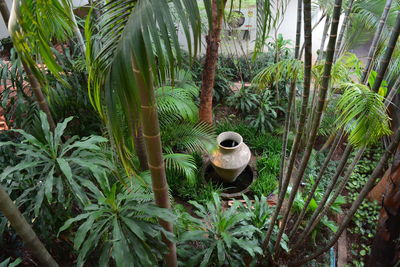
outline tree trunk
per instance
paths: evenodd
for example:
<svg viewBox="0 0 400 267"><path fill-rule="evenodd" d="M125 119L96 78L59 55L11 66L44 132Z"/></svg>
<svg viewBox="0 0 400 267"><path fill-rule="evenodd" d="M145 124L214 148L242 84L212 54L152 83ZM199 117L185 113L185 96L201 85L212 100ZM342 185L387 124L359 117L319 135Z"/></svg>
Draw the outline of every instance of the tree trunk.
<svg viewBox="0 0 400 267"><path fill-rule="evenodd" d="M17 233L22 239L25 245L32 253L34 257L38 259L43 266L54 267L58 265L41 242L30 226L25 219L16 206L7 194L0 185L0 210L9 221L11 225Z"/></svg>
<svg viewBox="0 0 400 267"><path fill-rule="evenodd" d="M337 134L333 143L325 159L318 176L316 180L315 180L312 188L308 194L308 196L305 202L301 212L296 221L290 233L289 238L291 239L297 231L298 228L306 213L308 209L308 207L312 200L325 171L327 168L331 160L332 156L336 149L342 136L342 130L340 130L338 134Z"/></svg>
<svg viewBox="0 0 400 267"><path fill-rule="evenodd" d="M212 26L209 30L206 40L207 45L204 66L202 74L202 82L200 94L200 98L199 117L200 121L204 121L212 125L213 121L212 103L213 97L213 91L215 79L215 75L217 66L218 58L218 51L220 43L220 36L221 34L224 11L223 6L221 9L217 4L217 0L212 0L212 7L211 11L212 15ZM224 3L225 6L225 0Z"/></svg>
<svg viewBox="0 0 400 267"><path fill-rule="evenodd" d="M400 32L400 11L398 11L398 15L397 16L395 25L392 31L390 39L387 45L387 47L384 55L380 62L373 88L371 89L375 92L378 92L381 84L383 80L386 73L387 68L389 67L389 63L392 57Z"/></svg>
<svg viewBox="0 0 400 267"><path fill-rule="evenodd" d="M368 61L364 70L362 80L362 84L366 84L368 80L369 74L372 68L373 59L375 55L378 43L380 39L384 26L385 26L392 2L392 0L387 0L386 3L385 7L383 11L380 19L380 23L372 41L368 55L367 59Z"/></svg>
<svg viewBox="0 0 400 267"><path fill-rule="evenodd" d="M349 19L349 16L352 10L353 6L354 0L350 0L348 6L349 4L347 11L346 9L345 16L343 22L338 38L336 49L335 53L334 62L341 56L340 53L340 52L342 48L343 41L345 30L346 30Z"/></svg>
<svg viewBox="0 0 400 267"><path fill-rule="evenodd" d="M319 52L317 59L317 62L320 62L323 58L324 54L324 50L327 37L329 28L331 23L331 19L329 15L327 15L326 18L324 26L322 38L320 47Z"/></svg>
<svg viewBox="0 0 400 267"><path fill-rule="evenodd" d="M378 223L378 228L372 246L371 253L365 266L368 267L379 267L394 266L399 259L396 255L396 248L399 246L397 241L400 236L400 164L391 169L395 171L390 173L389 183L383 198L383 206L380 213L380 217Z"/></svg>
<svg viewBox="0 0 400 267"><path fill-rule="evenodd" d="M141 105L141 114L143 130L143 134L146 146L146 150L148 155L148 166L150 170L152 179L152 187L156 205L162 208L170 209L171 208L168 190L168 185L165 171L159 125L156 102L154 92L153 83L152 79L146 80L144 74L140 72L136 66L135 60L133 60L133 65L135 76L139 90L139 93ZM166 263L168 267L177 267L176 245L164 236L163 239L169 249L169 253L165 256ZM173 233L173 227L172 223L160 219L159 222L162 227L167 231ZM148 77L151 77L151 73Z"/></svg>
<svg viewBox="0 0 400 267"><path fill-rule="evenodd" d="M278 201L274 212L272 216L268 230L265 238L263 242L263 248L265 252L268 250L270 240L274 227L282 206L292 173L296 156L299 149L300 144L300 140L304 130L304 126L306 119L311 80L312 54L312 40L311 17L311 0L304 0L304 5L303 9L304 13L304 21L305 43L305 53L304 76L304 80L303 99L300 117L294 142L289 159L289 164L286 169L286 173L284 178L282 182L282 186L279 192Z"/></svg>
<svg viewBox="0 0 400 267"><path fill-rule="evenodd" d="M46 114L47 118L50 128L50 130L54 132L56 126L46 99L42 91L39 83L35 76L33 74L29 67L22 60L23 67L27 75L29 81L31 85L32 90L35 96L40 109Z"/></svg>
<svg viewBox="0 0 400 267"><path fill-rule="evenodd" d="M133 136L134 146L135 152L139 160L140 167L141 171L149 170L148 169L148 160L143 133L143 128L141 122L135 130L134 128Z"/></svg>
<svg viewBox="0 0 400 267"><path fill-rule="evenodd" d="M40 109L46 114L51 131L54 131L55 127L55 123L50 111L47 101L41 89L40 85L38 81L26 63L22 60L23 67L26 73L32 88L32 90L35 96ZM6 25L8 25L9 17L10 19L10 14L7 8L7 6L4 0L0 0L1 11L3 19Z"/></svg>
<svg viewBox="0 0 400 267"><path fill-rule="evenodd" d="M10 15L10 14L7 4L5 0L0 0L0 12L2 16L6 26L8 29L8 23Z"/></svg>
<svg viewBox="0 0 400 267"><path fill-rule="evenodd" d="M279 190L281 189L285 166L287 146L288 140L288 136L290 129L290 122L292 107L295 108L293 103L295 102L296 94L296 80L292 81L288 97L288 109L286 114L285 123L285 127L284 131L282 148L281 153L280 175L279 176ZM302 0L298 0L297 21L296 34L295 57L296 58L298 57L299 53L300 46L301 30L302 7Z"/></svg>
<svg viewBox="0 0 400 267"><path fill-rule="evenodd" d="M299 56L300 56L300 52L301 34L302 14L302 0L298 0L297 9L297 19L296 34L295 53L295 57L296 59L300 59Z"/></svg>
<svg viewBox="0 0 400 267"><path fill-rule="evenodd" d="M363 201L369 192L373 187L377 179L383 174L384 168L387 164L388 160L392 155L394 153L400 142L400 128L397 129L393 140L386 151L382 156L377 166L366 183L361 190L359 195L352 205L343 219L343 220L337 231L335 233L333 238L324 246L309 256L305 257L301 259L293 260L289 263L289 266L301 266L305 263L312 260L321 255L327 251L333 246L334 246L341 235L351 221L352 218Z"/></svg>
<svg viewBox="0 0 400 267"><path fill-rule="evenodd" d="M73 9L73 3L69 3L71 4L70 9L71 21L72 19L73 25L73 30L75 35L77 39L82 53L85 58L86 52L86 46L81 32L79 29L75 16Z"/></svg>
<svg viewBox="0 0 400 267"><path fill-rule="evenodd" d="M287 203L287 207L283 216L280 229L275 244L275 252L280 248L280 241L286 226L287 221L289 217L290 210L293 203L308 164L315 141L319 126L321 121L322 115L326 102L332 67L337 35L339 21L341 13L342 0L335 0L329 41L328 44L327 53L324 68L324 72L319 93L318 105L315 111L311 113L315 115L312 123L310 132L308 133L309 137L307 143L307 145L298 170L297 176L291 190L290 197ZM305 80L311 78L305 75Z"/></svg>

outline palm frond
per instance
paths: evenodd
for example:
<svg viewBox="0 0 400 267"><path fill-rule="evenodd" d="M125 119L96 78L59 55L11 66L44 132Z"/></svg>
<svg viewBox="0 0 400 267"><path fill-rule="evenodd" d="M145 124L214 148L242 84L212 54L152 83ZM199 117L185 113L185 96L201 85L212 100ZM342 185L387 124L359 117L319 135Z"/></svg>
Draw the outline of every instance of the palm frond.
<svg viewBox="0 0 400 267"><path fill-rule="evenodd" d="M187 43L194 43L195 49L189 52L195 53L200 39L200 17L196 0L186 0L163 1L155 0L148 1L140 0L118 0L109 2L100 9L102 16L95 20L89 17L86 22L85 33L88 45L86 55L89 73L89 93L92 104L95 108L108 123L116 146L123 144L124 133L119 126L125 124L132 135L140 121L140 108L138 92L144 88L139 88L135 79L135 72L140 72L145 83L163 84L168 78L174 80L176 67L181 61L181 53L176 26L172 18L175 11L178 16L178 23L186 27L185 32ZM193 106L185 105L186 116L192 115ZM126 148L120 147L118 151L122 152ZM135 71L132 64L133 59L135 63ZM183 104L178 107L183 109Z"/></svg>
<svg viewBox="0 0 400 267"><path fill-rule="evenodd" d="M161 135L164 148L170 151L202 152L207 152L214 148L216 144L215 140L215 135L214 130L212 126L208 124L203 122L195 124L188 122L182 122L182 123L171 125L166 126L161 128Z"/></svg>
<svg viewBox="0 0 400 267"><path fill-rule="evenodd" d="M23 61L33 72L36 77L42 85L46 85L46 80L41 68L38 67L37 63L44 63L49 71L59 80L63 81L60 75L62 69L57 63L51 49L53 40L63 41L73 35L73 22L71 19L70 6L70 2L66 0L53 0L45 1L23 0L17 0L13 2L9 24L9 30L13 43L14 47L18 52Z"/></svg>
<svg viewBox="0 0 400 267"><path fill-rule="evenodd" d="M166 124L173 123L176 119L180 120L184 120L193 122L197 121L198 117L198 109L193 100L195 96L197 96L199 91L197 87L192 85L186 85L185 88L181 88L169 86L160 87L156 91L157 106L161 123Z"/></svg>
<svg viewBox="0 0 400 267"><path fill-rule="evenodd" d="M193 185L197 183L196 177L197 169L196 162L193 156L188 154L174 153L170 154L165 154L164 156L165 164L168 177L169 175L180 176L184 176L191 185Z"/></svg>
<svg viewBox="0 0 400 267"><path fill-rule="evenodd" d="M362 147L372 143L379 139L382 136L391 134L390 125L390 119L386 112L386 108L383 102L384 101L384 97L370 90L367 86L361 84L345 83L340 87L345 91L336 105L340 115L337 120L338 128L344 127L345 131L349 134L349 140L351 144L358 147Z"/></svg>
<svg viewBox="0 0 400 267"><path fill-rule="evenodd" d="M283 80L297 80L301 78L303 74L303 62L299 60L295 59L285 59L267 67L262 70L253 78L252 83L257 84L258 88L263 89L268 87L275 83L279 82Z"/></svg>

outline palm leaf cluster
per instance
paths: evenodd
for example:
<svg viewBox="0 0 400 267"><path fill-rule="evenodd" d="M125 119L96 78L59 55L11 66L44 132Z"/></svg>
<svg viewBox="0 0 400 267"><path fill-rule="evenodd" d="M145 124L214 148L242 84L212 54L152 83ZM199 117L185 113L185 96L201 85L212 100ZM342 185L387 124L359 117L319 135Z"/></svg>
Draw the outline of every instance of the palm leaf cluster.
<svg viewBox="0 0 400 267"><path fill-rule="evenodd" d="M81 223L75 234L74 243L74 248L79 252L77 260L77 266L84 266L84 264L90 256L98 255L98 262L99 266L109 266L111 258L117 266L153 266L158 264L167 250L166 245L162 242L161 237L162 232L170 239L171 234L167 232L157 223L156 219L160 218L166 221L174 221L174 215L166 209L162 209L154 205L151 192L136 181L125 187L118 183L110 184L109 179L105 179L100 182L99 189L94 196L92 204L85 207L83 213L66 221L64 225L60 228L59 233L71 228L73 224Z"/></svg>
<svg viewBox="0 0 400 267"><path fill-rule="evenodd" d="M57 63L52 51L52 41L62 41L66 40L73 35L73 22L71 19L70 7L71 3L67 0L63 0L59 1L55 0L45 1L23 0L13 1L13 11L10 18L9 24L9 28L13 44L23 61L32 71L42 85L46 85L46 79L42 69L36 63L44 63L49 71L58 79L62 80L60 74L63 70Z"/></svg>
<svg viewBox="0 0 400 267"><path fill-rule="evenodd" d="M140 72L145 84L160 86L170 78L174 79L176 66L181 60L181 51L173 18L175 10L180 24L189 25L192 31L186 30L185 35L189 43L195 45L189 45L190 53L198 49L200 29L200 17L196 1L192 0L178 0L170 2L164 1L112 1L100 8L103 15L96 19L88 15L85 30L86 39L88 44L86 57L89 75L89 95L93 105L99 113L108 123L108 127L115 142L116 148L123 162L128 162L133 150L133 137L137 128L140 124L140 115L141 111L138 92L143 89L138 87L136 74ZM159 105L161 116L165 124L182 118L188 119L194 113L195 107L192 102L186 103L188 98L192 97L193 89L175 91L172 87L165 87L157 90ZM180 115L176 115L179 109Z"/></svg>
<svg viewBox="0 0 400 267"><path fill-rule="evenodd" d="M383 102L384 98L380 95L371 91L367 86L359 84L350 83L346 83L341 86L344 92L337 104L337 107L340 115L337 120L339 127L345 127L345 129L349 134L348 140L355 146L362 147L374 142L383 136L392 133L390 129L390 119L386 112L386 108Z"/></svg>

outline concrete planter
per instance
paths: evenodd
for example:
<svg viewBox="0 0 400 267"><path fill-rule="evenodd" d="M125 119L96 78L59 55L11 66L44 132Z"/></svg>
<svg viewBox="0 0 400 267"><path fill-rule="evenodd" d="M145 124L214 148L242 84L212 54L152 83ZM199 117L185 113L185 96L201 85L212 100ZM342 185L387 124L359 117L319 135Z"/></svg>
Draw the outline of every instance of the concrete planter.
<svg viewBox="0 0 400 267"><path fill-rule="evenodd" d="M238 133L232 132L224 132L217 136L218 149L213 152L210 156L210 161L217 174L226 182L234 182L238 176L239 176L249 163L251 156L250 150L247 145L243 143L243 139Z"/></svg>

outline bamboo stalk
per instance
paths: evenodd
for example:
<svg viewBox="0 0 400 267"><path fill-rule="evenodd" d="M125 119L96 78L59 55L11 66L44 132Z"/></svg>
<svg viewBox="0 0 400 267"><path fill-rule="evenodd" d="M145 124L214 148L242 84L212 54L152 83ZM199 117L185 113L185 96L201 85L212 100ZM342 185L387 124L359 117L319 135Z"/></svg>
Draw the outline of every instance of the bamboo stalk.
<svg viewBox="0 0 400 267"><path fill-rule="evenodd" d="M364 148L359 149L351 164L346 172L344 176L339 183L332 197L331 197L327 200L327 204L323 206L323 210L318 213L316 213L316 218L312 221L310 220L309 225L310 226L306 228L296 244L293 249L298 248L305 240L306 239L321 220L328 212L331 206L336 200L339 195L344 189L353 171L355 166L356 166L363 154L365 150L365 146Z"/></svg>
<svg viewBox="0 0 400 267"><path fill-rule="evenodd" d="M296 34L295 53L295 58L298 59L299 59L300 49L301 37L301 33L302 15L302 0L298 0L297 9L297 17Z"/></svg>
<svg viewBox="0 0 400 267"><path fill-rule="evenodd" d="M335 0L329 41L328 44L327 53L324 68L324 72L319 93L318 105L316 111L312 113L315 115L309 135L305 152L302 158L298 172L292 188L288 202L286 203L287 207L284 213L280 228L277 236L274 251L278 251L280 247L280 242L288 220L290 211L304 174L306 167L307 167L316 138L317 133L321 120L323 111L325 106L331 74L332 67L337 35L339 21L341 13L342 0Z"/></svg>
<svg viewBox="0 0 400 267"><path fill-rule="evenodd" d="M279 195L277 205L271 219L269 227L265 238L263 242L263 248L264 252L267 252L269 243L273 230L275 224L278 216L282 207L283 202L288 186L293 169L296 156L299 149L301 136L302 136L306 119L311 79L312 55L312 41L311 18L311 0L304 0L304 16L305 48L304 80L303 100L301 112L296 134L294 142L289 159L289 165L288 165L285 177L283 180L281 190L279 191Z"/></svg>
<svg viewBox="0 0 400 267"><path fill-rule="evenodd" d="M369 74L372 68L373 59L376 53L378 43L381 37L383 29L386 23L390 9L392 4L392 0L387 0L383 11L381 16L379 25L377 30L374 35L371 46L370 47L367 59L368 59L368 61L364 70L362 78L362 84L366 84L368 80Z"/></svg>
<svg viewBox="0 0 400 267"><path fill-rule="evenodd" d="M311 228L313 223L316 219L321 211L324 207L330 196L330 195L334 188L337 182L345 167L352 150L352 146L348 145L345 150L341 160L332 179L325 192L323 197L319 203L317 208L313 213L311 217L308 221L304 231L300 235L295 245L293 246L293 250L298 247L298 246L302 240L303 241Z"/></svg>
<svg viewBox="0 0 400 267"><path fill-rule="evenodd" d="M340 56L340 52L342 48L344 35L349 19L349 17L353 7L354 0L350 0L349 3L349 5L345 13L345 15L341 29L339 34L334 58L334 61L335 63Z"/></svg>
<svg viewBox="0 0 400 267"><path fill-rule="evenodd" d="M313 254L309 256L303 258L297 261L291 261L288 266L301 266L305 263L319 256L329 250L336 243L343 232L347 227L359 207L367 195L373 187L377 179L382 176L385 167L388 161L389 157L393 155L398 146L400 142L400 127L396 131L395 136L393 140L384 154L381 158L377 166L374 170L370 177L362 189L357 199L353 203L351 207L348 211L339 227L334 236L325 246L318 250Z"/></svg>
<svg viewBox="0 0 400 267"><path fill-rule="evenodd" d="M400 32L400 11L396 12L398 13L396 20L395 26L392 30L391 36L387 46L386 51L379 64L379 69L378 69L376 78L372 89L374 92L378 92L385 75L394 51Z"/></svg>
<svg viewBox="0 0 400 267"><path fill-rule="evenodd" d="M331 147L325 159L322 167L317 178L314 182L313 186L309 193L301 212L296 221L289 235L289 239L292 239L305 215L307 211L308 207L312 200L325 171L327 168L331 160L333 154L338 146L339 142L343 136L343 131L341 130L337 134Z"/></svg>
<svg viewBox="0 0 400 267"><path fill-rule="evenodd" d="M146 146L146 150L148 155L148 166L151 174L152 182L152 188L154 195L156 205L162 208L170 209L171 207L168 191L168 185L165 171L160 134L159 123L156 102L151 74L148 76L150 80L146 81L143 73L140 72L134 58L132 61L134 73L139 90L139 93L141 105L141 114L143 129L143 134ZM173 267L177 266L176 246L177 245L163 236L163 240L169 248L169 253L166 255L165 260L168 267ZM173 227L172 223L159 219L160 225L167 231L173 233Z"/></svg>
<svg viewBox="0 0 400 267"><path fill-rule="evenodd" d="M0 185L0 210L9 221L11 225L23 241L25 246L32 252L33 256L39 260L42 266L57 267L58 265L49 253L30 226L8 195Z"/></svg>
<svg viewBox="0 0 400 267"><path fill-rule="evenodd" d="M316 62L320 62L322 60L323 56L324 49L328 33L329 28L331 23L331 19L329 15L329 13L326 17L324 26L322 38L321 42L318 56Z"/></svg>
<svg viewBox="0 0 400 267"><path fill-rule="evenodd" d="M281 155L281 159L279 179L279 192L282 185L282 181L284 174L285 165L286 159L286 155L288 139L288 135L290 130L290 120L292 111L295 107L294 104L296 96L296 80L291 82L291 87L289 92L288 101L288 109L286 114L282 148ZM301 30L302 5L302 0L298 0L297 19L296 34L295 57L296 58L298 57L299 53L300 46Z"/></svg>
<svg viewBox="0 0 400 267"><path fill-rule="evenodd" d="M6 2L5 0L0 0L0 12L2 16L6 26L8 29L8 22L10 17L10 13Z"/></svg>

